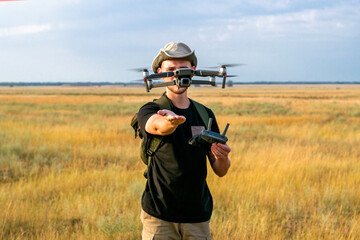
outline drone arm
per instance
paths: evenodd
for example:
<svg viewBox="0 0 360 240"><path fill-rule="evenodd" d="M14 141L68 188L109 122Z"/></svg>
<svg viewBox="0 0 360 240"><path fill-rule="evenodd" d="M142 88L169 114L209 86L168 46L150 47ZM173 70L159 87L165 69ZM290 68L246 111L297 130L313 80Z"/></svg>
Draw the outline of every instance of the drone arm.
<svg viewBox="0 0 360 240"><path fill-rule="evenodd" d="M157 87L164 87L169 86L176 85L175 81L170 81L172 82L165 82L152 84L150 85L150 89Z"/></svg>
<svg viewBox="0 0 360 240"><path fill-rule="evenodd" d="M192 84L199 85L210 85L215 86L215 82L214 81L204 80L192 80Z"/></svg>
<svg viewBox="0 0 360 240"><path fill-rule="evenodd" d="M223 77L222 88L225 88L226 79L227 75L225 74Z"/></svg>
<svg viewBox="0 0 360 240"><path fill-rule="evenodd" d="M144 78L144 82L146 91L147 91L148 93L151 88L151 83L149 87L148 81Z"/></svg>
<svg viewBox="0 0 360 240"><path fill-rule="evenodd" d="M151 79L156 79L170 77L174 76L174 72L165 72L161 73L157 73L146 76L146 79L150 80Z"/></svg>
<svg viewBox="0 0 360 240"><path fill-rule="evenodd" d="M210 76L222 76L220 72L216 71L206 70L196 70L194 73L194 75L199 76L205 77Z"/></svg>

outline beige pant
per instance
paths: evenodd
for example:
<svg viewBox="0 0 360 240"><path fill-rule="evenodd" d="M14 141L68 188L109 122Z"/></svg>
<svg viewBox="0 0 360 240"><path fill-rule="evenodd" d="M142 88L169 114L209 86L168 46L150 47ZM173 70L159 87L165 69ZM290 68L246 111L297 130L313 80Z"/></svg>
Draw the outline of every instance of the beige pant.
<svg viewBox="0 0 360 240"><path fill-rule="evenodd" d="M206 240L210 240L210 236L209 221L197 223L180 223L168 222L154 217L141 210L141 220L143 224L142 239L145 240L180 240L197 240L201 239Z"/></svg>

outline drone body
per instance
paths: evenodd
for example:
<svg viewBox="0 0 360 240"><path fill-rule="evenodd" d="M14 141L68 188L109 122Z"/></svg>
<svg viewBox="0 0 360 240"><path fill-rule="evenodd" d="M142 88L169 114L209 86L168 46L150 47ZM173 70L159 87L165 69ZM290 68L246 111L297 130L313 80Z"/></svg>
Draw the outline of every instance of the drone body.
<svg viewBox="0 0 360 240"><path fill-rule="evenodd" d="M216 86L216 77L222 77L222 88L225 88L226 78L234 76L227 76L226 66L236 66L234 65L221 65L219 71L205 70L196 70L189 68L181 68L174 71L150 74L147 69L142 69L143 76L143 80L145 85L146 91L149 92L153 88L158 87L162 87L176 85L179 87L188 87L193 84L198 85L207 85ZM167 77L174 77L173 81L158 83L153 83L152 80L155 79L165 78ZM192 77L194 76L205 77L209 77L209 80L193 80Z"/></svg>

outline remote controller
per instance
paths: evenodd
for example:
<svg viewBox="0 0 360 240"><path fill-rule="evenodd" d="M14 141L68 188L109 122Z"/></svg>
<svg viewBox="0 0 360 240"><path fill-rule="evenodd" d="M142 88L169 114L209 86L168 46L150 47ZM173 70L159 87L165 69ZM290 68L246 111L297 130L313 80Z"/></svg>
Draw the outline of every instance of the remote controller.
<svg viewBox="0 0 360 240"><path fill-rule="evenodd" d="M225 135L229 126L228 122L224 130L223 134L221 134L211 131L212 119L213 118L209 118L208 127L209 128L203 130L198 134L194 136L189 140L189 144L193 146L198 147L205 148L209 150L211 146L212 143L220 143L225 144L228 140L228 139Z"/></svg>
<svg viewBox="0 0 360 240"><path fill-rule="evenodd" d="M211 131L212 120L214 119L210 118L209 117L208 127L209 128L205 130L205 129L201 131L200 135L199 133L199 138L204 141L211 144L214 143L220 143L225 144L228 140L228 139L225 135L228 129L229 125L229 123L228 122L224 130L223 134L221 134Z"/></svg>

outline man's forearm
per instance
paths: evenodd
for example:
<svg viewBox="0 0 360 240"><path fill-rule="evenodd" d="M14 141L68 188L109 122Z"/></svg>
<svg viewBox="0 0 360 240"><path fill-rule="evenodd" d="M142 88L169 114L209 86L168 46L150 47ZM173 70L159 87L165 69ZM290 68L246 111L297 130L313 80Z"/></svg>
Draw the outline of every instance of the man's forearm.
<svg viewBox="0 0 360 240"><path fill-rule="evenodd" d="M230 159L228 158L224 160L219 160L214 157L212 153L208 154L212 169L213 169L214 173L220 177L222 177L226 175L230 167L231 163L230 164Z"/></svg>
<svg viewBox="0 0 360 240"><path fill-rule="evenodd" d="M219 177L221 177L225 176L229 169L231 164L229 157L228 159L229 152L230 154L231 149L227 144L213 143L211 147L211 151L208 152L208 157L213 170Z"/></svg>

